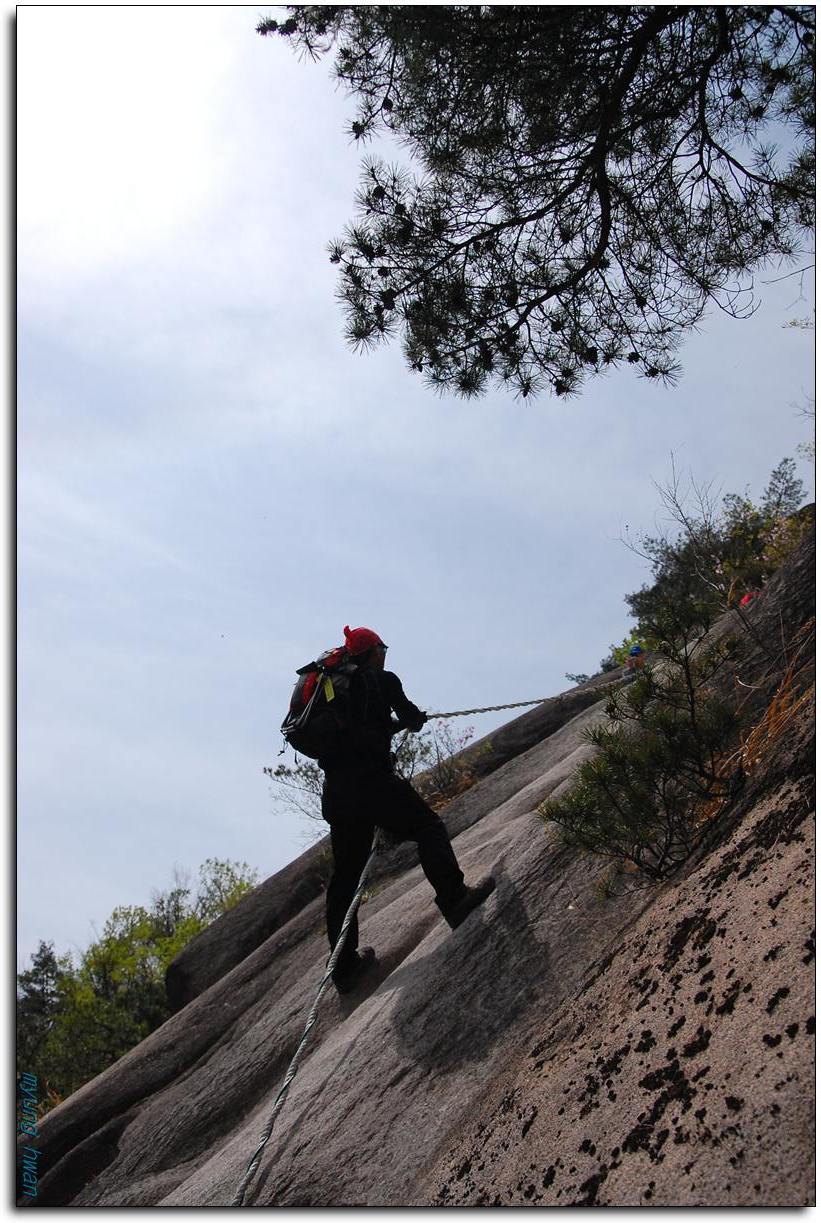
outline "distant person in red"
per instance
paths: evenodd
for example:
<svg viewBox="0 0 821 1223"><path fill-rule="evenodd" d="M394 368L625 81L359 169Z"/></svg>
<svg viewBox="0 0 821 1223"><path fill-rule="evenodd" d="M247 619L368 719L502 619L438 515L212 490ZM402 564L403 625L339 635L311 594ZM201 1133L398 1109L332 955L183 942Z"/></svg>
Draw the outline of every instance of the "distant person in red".
<svg viewBox="0 0 821 1223"><path fill-rule="evenodd" d="M349 694L347 724L334 745L317 761L325 774L322 798L322 815L329 824L334 865L326 897L327 933L333 950L372 844L375 828L382 827L401 840L416 841L422 868L435 893L436 903L449 925L455 929L493 890L496 882L488 876L475 887L467 887L443 822L411 785L394 772L391 750L392 735L401 729L420 730L428 717L406 697L397 674L384 670L387 647L373 630L364 627L344 630L346 647L357 666ZM350 991L376 958L373 948L358 949L358 924L354 918L332 978L340 994Z"/></svg>

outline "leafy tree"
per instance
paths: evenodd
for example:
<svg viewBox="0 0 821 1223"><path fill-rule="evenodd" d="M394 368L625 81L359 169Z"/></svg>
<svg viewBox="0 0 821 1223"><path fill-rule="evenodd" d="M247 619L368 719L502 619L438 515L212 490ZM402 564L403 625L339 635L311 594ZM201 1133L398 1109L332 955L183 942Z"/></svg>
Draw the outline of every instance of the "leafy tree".
<svg viewBox="0 0 821 1223"><path fill-rule="evenodd" d="M28 969L17 977L17 1071L36 1073L45 1086L43 1103L48 1108L102 1071L163 1023L169 1014L164 983L166 968L188 942L218 916L232 907L258 880L246 863L208 859L200 868L196 893L185 879L177 878L171 890L153 893L150 906L122 906L115 909L105 923L101 934L73 964L71 956L56 957L52 944L40 943Z"/></svg>
<svg viewBox="0 0 821 1223"><path fill-rule="evenodd" d="M280 35L313 59L335 50L334 75L359 102L350 133L360 143L382 131L394 136L421 168L421 177L374 157L365 161L355 222L331 248L351 344L360 349L400 334L407 362L437 387L473 397L493 383L509 384L525 397L548 385L560 396L576 392L588 376L625 361L649 378L673 379L676 347L711 302L739 317L753 310L752 274L765 260L797 258L800 241L811 233L814 204L814 8L810 6L486 6L289 6L287 21L262 20L259 33Z"/></svg>
<svg viewBox="0 0 821 1223"><path fill-rule="evenodd" d="M258 875L248 867L248 863L209 858L199 867L199 880L193 912L204 927L236 904L239 899L256 885Z"/></svg>

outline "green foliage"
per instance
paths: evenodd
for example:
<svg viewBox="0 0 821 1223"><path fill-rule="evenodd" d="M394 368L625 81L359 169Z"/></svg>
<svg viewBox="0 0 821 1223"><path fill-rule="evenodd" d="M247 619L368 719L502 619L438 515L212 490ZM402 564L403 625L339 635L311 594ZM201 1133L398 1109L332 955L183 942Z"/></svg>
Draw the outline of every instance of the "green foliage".
<svg viewBox="0 0 821 1223"><path fill-rule="evenodd" d="M710 681L724 656L721 650L704 651L697 660L682 639L687 630L676 607L669 621L677 627L659 647L666 652L667 665L646 667L627 688L611 696L606 709L609 721L588 729L584 736L597 753L579 767L572 788L559 798L546 801L539 810L543 819L562 827L565 843L623 862L630 862L654 881L668 876L687 858L709 827L700 817L705 804L730 794L732 782L721 773L722 751L736 723L734 712L711 692Z"/></svg>
<svg viewBox="0 0 821 1223"><path fill-rule="evenodd" d="M258 873L249 867L247 863L209 858L199 867L199 881L194 901L193 916L200 922L203 928L230 909L248 892L258 884Z"/></svg>
<svg viewBox="0 0 821 1223"><path fill-rule="evenodd" d="M527 397L545 386L561 397L576 392L588 377L625 362L650 379L674 379L676 346L712 301L736 317L753 311L752 273L768 259L792 260L811 233L814 207L814 8L755 6L327 5L289 7L287 21L264 19L258 32L278 35L313 58L333 52L335 76L359 106L349 132L358 143L385 131L400 142L421 169L420 177L373 157L364 163L355 221L329 251L340 272L339 295L347 312L347 340L358 350L400 336L408 365L435 387L474 397L496 383Z"/></svg>
<svg viewBox="0 0 821 1223"><path fill-rule="evenodd" d="M82 954L76 967L70 955L56 957L52 943L40 943L28 969L17 976L17 1072L34 1072L45 1086L42 1105L49 1108L114 1062L168 1018L164 981L167 966L192 938L257 884L257 875L247 864L209 859L200 868L197 890L179 878L170 890L153 894L150 906L119 906L109 916L98 939Z"/></svg>

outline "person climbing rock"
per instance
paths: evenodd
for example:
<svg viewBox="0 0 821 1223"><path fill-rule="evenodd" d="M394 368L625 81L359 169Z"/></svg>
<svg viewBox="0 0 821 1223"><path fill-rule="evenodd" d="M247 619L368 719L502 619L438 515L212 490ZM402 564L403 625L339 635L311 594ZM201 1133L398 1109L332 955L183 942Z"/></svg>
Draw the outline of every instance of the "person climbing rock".
<svg viewBox="0 0 821 1223"><path fill-rule="evenodd" d="M453 930L494 890L495 880L488 876L472 888L466 885L443 822L408 782L395 773L391 747L392 735L401 729L420 730L428 717L406 697L397 674L385 670L386 645L372 629L344 627L345 646L356 666L350 686L344 723L334 741L317 761L324 773L322 815L329 824L333 857L333 871L326 894L327 934L333 950L370 851L376 826L386 830L396 839L416 841L423 871L435 892L435 903ZM348 993L376 960L373 948L358 949L358 923L354 917L332 977L339 993Z"/></svg>
<svg viewBox="0 0 821 1223"><path fill-rule="evenodd" d="M635 679L640 671L644 669L645 665L645 654L642 646L635 645L630 649L623 672L623 678Z"/></svg>

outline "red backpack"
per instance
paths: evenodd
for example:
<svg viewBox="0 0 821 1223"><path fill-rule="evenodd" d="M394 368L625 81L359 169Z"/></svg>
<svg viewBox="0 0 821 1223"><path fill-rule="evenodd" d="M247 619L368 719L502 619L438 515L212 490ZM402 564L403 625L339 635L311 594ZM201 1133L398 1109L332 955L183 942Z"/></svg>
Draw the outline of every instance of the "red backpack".
<svg viewBox="0 0 821 1223"><path fill-rule="evenodd" d="M297 670L298 679L292 694L288 712L280 728L288 744L297 752L313 759L317 759L331 750L338 741L340 732L347 723L347 701L352 678L358 670L347 647L341 646L326 651L315 660Z"/></svg>

